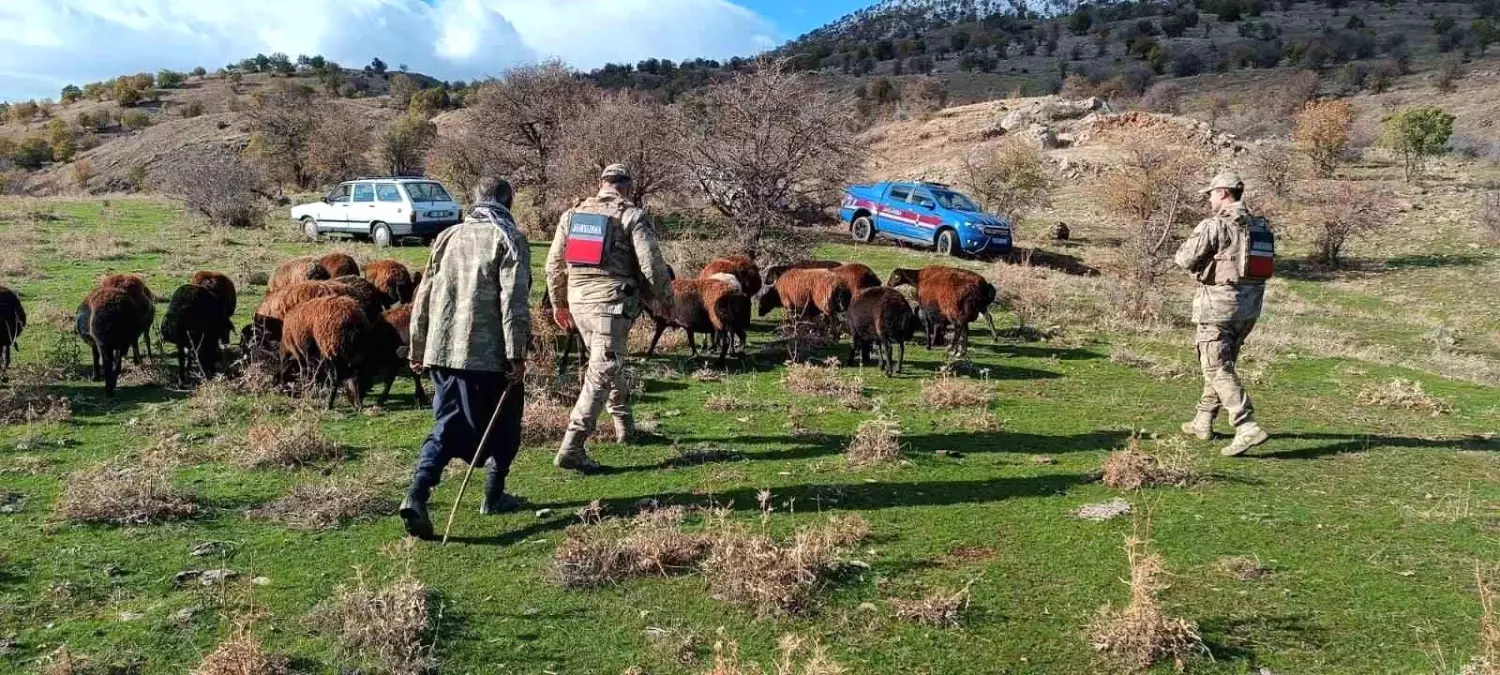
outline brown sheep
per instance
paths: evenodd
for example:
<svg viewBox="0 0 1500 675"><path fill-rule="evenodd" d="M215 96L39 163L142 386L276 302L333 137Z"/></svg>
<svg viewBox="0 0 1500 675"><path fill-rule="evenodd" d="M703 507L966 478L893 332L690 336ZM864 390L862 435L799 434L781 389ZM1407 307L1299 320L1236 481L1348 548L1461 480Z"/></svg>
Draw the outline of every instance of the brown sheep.
<svg viewBox="0 0 1500 675"><path fill-rule="evenodd" d="M284 288L300 282L326 280L333 277L319 263L317 259L309 256L304 256L285 261L277 266L267 284L267 296L271 295Z"/></svg>
<svg viewBox="0 0 1500 675"><path fill-rule="evenodd" d="M852 366L857 352L861 368L865 365L872 347L876 347L877 357L883 373L888 376L900 374L904 366L905 345L912 337L919 322L905 296L897 290L876 285L857 293L851 302L847 316L852 340L850 362ZM899 346L899 356L892 353L892 344Z"/></svg>
<svg viewBox="0 0 1500 675"><path fill-rule="evenodd" d="M955 335L949 353L960 357L969 347L969 325L983 315L988 323L994 341L998 338L989 309L996 297L996 288L978 273L945 266L929 266L919 270L907 269L895 269L885 285L892 288L910 284L916 291L919 316L927 334L927 345L930 349L941 340L942 330L951 323L955 329Z"/></svg>
<svg viewBox="0 0 1500 675"><path fill-rule="evenodd" d="M389 297L393 304L403 304L412 302L417 285L408 267L399 261L386 259L368 262L364 270L364 278Z"/></svg>
<svg viewBox="0 0 1500 675"><path fill-rule="evenodd" d="M758 315L762 316L779 307L786 308L790 317L814 316L820 314L831 317L847 309L851 294L845 281L827 269L805 268L788 270L777 279L776 283L760 297Z"/></svg>
<svg viewBox="0 0 1500 675"><path fill-rule="evenodd" d="M665 315L654 309L650 314L656 329L646 357L652 357L660 338L667 328L678 327L687 331L689 344L694 358L699 354L694 335L700 331L715 336L715 343L720 351L716 366L723 368L731 347L737 338L742 348L746 343L750 319L750 297L737 286L718 279L692 279L671 281L674 300L671 313Z"/></svg>
<svg viewBox="0 0 1500 675"><path fill-rule="evenodd" d="M305 302L316 298L347 295L349 286L328 280L302 282L285 287L272 294L268 294L255 311L251 322L245 326L242 332L242 343L248 347L271 346L280 341L285 316L296 307Z"/></svg>
<svg viewBox="0 0 1500 675"><path fill-rule="evenodd" d="M376 404L384 407L396 378L404 371L413 377L415 401L419 407L427 405L421 376L409 368L410 326L412 308L411 304L403 304L385 311L380 318L372 323L372 338L366 347L370 360L370 366L367 370L372 379L377 376L382 379L384 386Z"/></svg>
<svg viewBox="0 0 1500 675"><path fill-rule="evenodd" d="M104 379L106 395L113 395L117 388L118 378L125 353L148 330L135 298L125 291L115 288L97 288L90 293L78 308L76 326L77 333L91 347L93 362L93 375L95 380Z"/></svg>
<svg viewBox="0 0 1500 675"><path fill-rule="evenodd" d="M762 287L762 280L760 270L753 260L743 255L734 255L715 260L706 265L699 276L700 279L707 279L719 274L727 274L735 278L742 292L751 297L755 297L760 291Z"/></svg>
<svg viewBox="0 0 1500 675"><path fill-rule="evenodd" d="M339 252L333 252L318 259L318 265L328 274L328 278L334 278L351 275L360 276L360 267L353 257Z"/></svg>
<svg viewBox="0 0 1500 675"><path fill-rule="evenodd" d="M846 282L852 295L856 295L866 288L881 286L880 278L866 265L859 263L848 263L829 269Z"/></svg>
<svg viewBox="0 0 1500 675"><path fill-rule="evenodd" d="M148 358L154 358L149 330L154 325L156 297L142 277L134 274L113 274L102 277L99 281L97 288L113 288L127 292L140 316L144 326L142 335L145 339ZM138 366L141 362L139 343L132 344L133 360Z"/></svg>
<svg viewBox="0 0 1500 675"><path fill-rule="evenodd" d="M391 298L384 293L374 284L362 277L350 275L340 277L330 280L331 283L342 286L341 292L359 301L363 310L371 317L378 316L395 303Z"/></svg>
<svg viewBox="0 0 1500 675"><path fill-rule="evenodd" d="M237 290L233 281L227 276L219 272L207 271L199 271L194 274L190 281L191 284L204 287L213 292L217 297L224 309L226 318L232 318L237 309Z"/></svg>
<svg viewBox="0 0 1500 675"><path fill-rule="evenodd" d="M295 362L301 373L315 381L326 377L332 384L327 406L332 408L339 389L343 388L356 408L362 408L362 392L356 377L368 358L364 351L365 344L370 339L371 321L355 299L345 296L313 298L296 306L285 316L282 329L281 354Z"/></svg>
<svg viewBox="0 0 1500 675"><path fill-rule="evenodd" d="M175 291L165 313L161 327L163 341L176 345L179 381L186 382L189 350L193 355L196 365L206 379L212 379L216 373L221 354L220 345L228 342L232 327L225 313L223 300L209 288L195 284L185 284Z"/></svg>
<svg viewBox="0 0 1500 675"><path fill-rule="evenodd" d="M764 284L768 286L774 285L779 277L787 271L797 269L832 269L840 266L842 262L826 260L806 260L784 265L773 266L765 270L763 277Z"/></svg>
<svg viewBox="0 0 1500 675"><path fill-rule="evenodd" d="M0 286L0 358L3 358L3 366L7 368L11 365L12 347L18 347L17 340L27 324L27 315L18 295L12 290L4 286Z"/></svg>

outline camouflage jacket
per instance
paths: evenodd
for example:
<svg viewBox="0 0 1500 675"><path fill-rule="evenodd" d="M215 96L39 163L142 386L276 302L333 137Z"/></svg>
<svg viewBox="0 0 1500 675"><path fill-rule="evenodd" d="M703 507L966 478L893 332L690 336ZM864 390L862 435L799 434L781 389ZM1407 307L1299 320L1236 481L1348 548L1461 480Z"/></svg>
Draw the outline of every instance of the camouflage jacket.
<svg viewBox="0 0 1500 675"><path fill-rule="evenodd" d="M443 232L434 242L423 280L414 300L411 328L411 355L425 365L456 369L501 372L506 360L524 359L530 336L530 318L528 300L531 284L529 241L518 230L509 211L495 203L480 203L471 208L464 222Z"/></svg>
<svg viewBox="0 0 1500 675"><path fill-rule="evenodd" d="M1213 216L1199 223L1174 256L1176 264L1189 272L1200 284L1193 301L1193 322L1201 324L1217 323L1255 319L1261 315L1265 287L1263 282L1239 282L1236 256L1240 237L1246 236L1241 221L1251 216L1243 202L1234 202Z"/></svg>
<svg viewBox="0 0 1500 675"><path fill-rule="evenodd" d="M644 305L671 306L672 295L667 266L652 225L644 211L612 189L605 188L595 197L583 200L563 214L559 221L545 266L546 279L550 296L559 307L568 307L575 313L585 312L609 315L637 316ZM575 212L610 215L611 243L604 255L604 264L598 267L569 265L564 258L570 223Z"/></svg>

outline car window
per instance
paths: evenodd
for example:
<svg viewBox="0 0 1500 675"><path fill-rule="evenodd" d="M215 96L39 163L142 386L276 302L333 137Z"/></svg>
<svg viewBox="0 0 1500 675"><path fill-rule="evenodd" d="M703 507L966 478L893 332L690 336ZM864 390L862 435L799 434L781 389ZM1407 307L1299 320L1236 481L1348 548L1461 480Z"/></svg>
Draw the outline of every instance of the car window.
<svg viewBox="0 0 1500 675"><path fill-rule="evenodd" d="M371 202L375 201L374 189L373 184L361 183L355 185L353 191L353 201L357 203L367 202Z"/></svg>
<svg viewBox="0 0 1500 675"><path fill-rule="evenodd" d="M400 192L394 183L383 183L376 184L375 188L378 200L382 202L400 202L402 199Z"/></svg>
<svg viewBox="0 0 1500 675"><path fill-rule="evenodd" d="M905 202L909 201L910 194L910 190L906 188L901 188L893 187L890 191L889 196L889 200L895 202Z"/></svg>
<svg viewBox="0 0 1500 675"><path fill-rule="evenodd" d="M433 182L417 182L415 183L406 183L405 188L412 201L418 203L452 201L451 197L441 184Z"/></svg>
<svg viewBox="0 0 1500 675"><path fill-rule="evenodd" d="M921 191L913 191L909 200L911 203L929 208L933 208L936 204L933 199Z"/></svg>
<svg viewBox="0 0 1500 675"><path fill-rule="evenodd" d="M337 187L333 192L329 194L328 199L330 203L348 203L350 196L350 185L346 184Z"/></svg>
<svg viewBox="0 0 1500 675"><path fill-rule="evenodd" d="M965 196L957 192L941 190L934 190L933 193L938 203L947 209L959 211L974 212L980 212L980 208Z"/></svg>

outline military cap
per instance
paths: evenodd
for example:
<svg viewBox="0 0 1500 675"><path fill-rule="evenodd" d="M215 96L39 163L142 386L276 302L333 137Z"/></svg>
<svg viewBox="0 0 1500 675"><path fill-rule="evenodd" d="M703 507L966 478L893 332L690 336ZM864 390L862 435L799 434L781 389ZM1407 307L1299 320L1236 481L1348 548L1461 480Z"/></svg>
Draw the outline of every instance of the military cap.
<svg viewBox="0 0 1500 675"><path fill-rule="evenodd" d="M630 180L630 175L627 167L623 164L618 163L607 166L603 171L601 175L601 180L618 179Z"/></svg>
<svg viewBox="0 0 1500 675"><path fill-rule="evenodd" d="M1201 193L1209 193L1216 189L1229 189L1238 190L1244 188L1244 183L1238 174L1234 172L1223 172L1214 177L1207 188L1201 190Z"/></svg>

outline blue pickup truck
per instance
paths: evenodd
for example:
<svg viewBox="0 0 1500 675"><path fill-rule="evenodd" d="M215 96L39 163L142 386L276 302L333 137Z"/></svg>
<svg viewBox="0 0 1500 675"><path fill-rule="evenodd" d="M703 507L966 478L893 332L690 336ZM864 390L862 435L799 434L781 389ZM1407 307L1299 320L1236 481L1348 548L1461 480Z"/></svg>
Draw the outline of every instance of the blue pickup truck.
<svg viewBox="0 0 1500 675"><path fill-rule="evenodd" d="M846 188L840 211L840 219L849 226L851 234L857 241L868 243L880 237L933 249L943 255L998 255L1010 252L1012 247L1012 231L1009 223L1004 219L984 213L971 199L943 184L926 182L882 182L850 186Z"/></svg>

